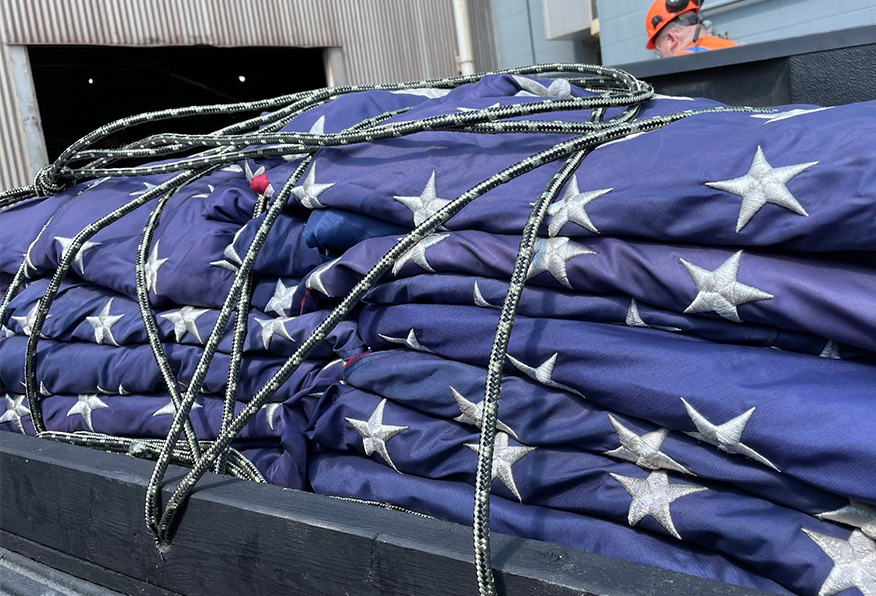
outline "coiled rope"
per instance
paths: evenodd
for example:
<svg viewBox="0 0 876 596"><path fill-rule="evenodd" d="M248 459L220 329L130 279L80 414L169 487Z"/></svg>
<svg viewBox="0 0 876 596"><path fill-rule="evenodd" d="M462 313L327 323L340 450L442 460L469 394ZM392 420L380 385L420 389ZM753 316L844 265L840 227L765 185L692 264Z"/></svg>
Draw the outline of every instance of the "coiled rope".
<svg viewBox="0 0 876 596"><path fill-rule="evenodd" d="M183 502L208 470L263 481L256 468L231 448L231 442L313 351L402 255L478 197L519 176L559 159L565 160L534 205L523 231L507 294L502 306L488 364L475 484L473 535L478 588L483 596L497 593L490 561L489 495L501 378L511 330L534 251L536 238L549 206L588 153L601 144L633 134L655 130L680 119L708 112L729 111L767 112L772 110L749 108L710 108L636 120L640 105L654 95L650 86L622 71L608 67L567 64L549 64L485 73L527 75L573 73L570 83L592 92L592 96L542 100L389 123L384 121L407 110L387 112L332 135L281 131L293 118L341 95L370 90L400 91L432 87L447 89L478 81L484 74L394 84L347 86L303 92L257 102L201 106L147 113L115 121L81 138L36 175L33 185L0 193L0 209L35 197L58 193L80 180L175 173L175 176L85 227L63 254L37 310L25 353L25 391L37 436L157 459L145 498L145 520L160 550L170 548L173 525ZM486 134L563 134L575 136L522 160L480 182L433 214L400 240L363 277L259 391L234 415L253 281L252 267L270 231L314 153L320 148L398 138L426 131L444 131ZM176 411L165 441L127 439L92 433L60 433L46 430L37 389L36 352L44 322L59 287L81 247L97 232L151 201L155 201L138 246L135 270L137 300L150 346ZM306 155L272 202L261 196L251 216L265 216L238 268L189 385L183 391L172 370L161 343L146 284L146 260L161 213L173 195L192 181L226 165L254 157ZM232 313L237 312L220 433L214 442L199 442L188 418ZM111 134L146 122L221 113L231 114L253 111L267 112L207 135L159 134L118 149L94 149L93 144ZM158 498L167 469L172 462L191 466L162 510ZM17 271L0 309L0 323L5 323L9 304L30 274L29 250ZM589 122L521 120L506 119L573 110L592 110ZM140 166L114 166L119 160L164 158L182 156L173 162ZM605 122L604 117L608 108L623 108L621 115ZM48 227L53 215L35 238L32 247Z"/></svg>

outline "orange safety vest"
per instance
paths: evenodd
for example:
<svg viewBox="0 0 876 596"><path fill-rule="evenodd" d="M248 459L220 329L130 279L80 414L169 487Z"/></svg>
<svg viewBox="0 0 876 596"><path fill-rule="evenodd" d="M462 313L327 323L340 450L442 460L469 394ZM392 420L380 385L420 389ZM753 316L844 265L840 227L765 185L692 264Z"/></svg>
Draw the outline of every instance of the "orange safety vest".
<svg viewBox="0 0 876 596"><path fill-rule="evenodd" d="M689 54L721 49L743 45L733 41L720 38L713 36L706 35L700 37L695 44L692 44L678 53L678 55Z"/></svg>

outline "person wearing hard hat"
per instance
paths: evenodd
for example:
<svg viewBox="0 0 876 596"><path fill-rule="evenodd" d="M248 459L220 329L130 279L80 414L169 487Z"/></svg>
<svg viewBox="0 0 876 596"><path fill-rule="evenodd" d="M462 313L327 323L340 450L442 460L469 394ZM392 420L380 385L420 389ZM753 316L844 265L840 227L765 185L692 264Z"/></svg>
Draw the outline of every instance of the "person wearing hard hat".
<svg viewBox="0 0 876 596"><path fill-rule="evenodd" d="M659 58L695 53L738 46L738 43L710 35L706 31L700 11L704 0L654 0L649 9L646 18L646 32L649 37L645 48L656 50Z"/></svg>

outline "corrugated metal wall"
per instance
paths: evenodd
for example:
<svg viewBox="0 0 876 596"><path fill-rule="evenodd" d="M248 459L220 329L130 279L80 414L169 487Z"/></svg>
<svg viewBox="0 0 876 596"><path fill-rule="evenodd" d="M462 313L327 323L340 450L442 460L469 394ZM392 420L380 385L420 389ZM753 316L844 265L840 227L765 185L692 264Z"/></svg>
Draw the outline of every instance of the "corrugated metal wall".
<svg viewBox="0 0 876 596"><path fill-rule="evenodd" d="M456 43L451 0L0 0L0 186L4 189L30 182L31 175L26 157L6 45L60 45L184 46L201 44L226 47L245 46L340 47L343 53L347 83L369 83L449 76L456 73ZM488 70L495 66L494 44L487 0L471 0L476 9L472 17L475 30L477 69Z"/></svg>

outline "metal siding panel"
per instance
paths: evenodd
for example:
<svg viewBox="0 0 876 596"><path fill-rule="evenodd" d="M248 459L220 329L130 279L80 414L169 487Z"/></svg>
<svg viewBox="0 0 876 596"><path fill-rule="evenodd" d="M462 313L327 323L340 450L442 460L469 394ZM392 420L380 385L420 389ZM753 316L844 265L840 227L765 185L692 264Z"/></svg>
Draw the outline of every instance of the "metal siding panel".
<svg viewBox="0 0 876 596"><path fill-rule="evenodd" d="M23 142L23 133L20 126L15 90L9 70L8 52L5 45L0 45L0 152L2 156L0 163L0 187L4 190L29 183L26 158Z"/></svg>

